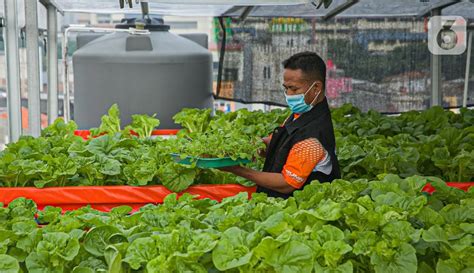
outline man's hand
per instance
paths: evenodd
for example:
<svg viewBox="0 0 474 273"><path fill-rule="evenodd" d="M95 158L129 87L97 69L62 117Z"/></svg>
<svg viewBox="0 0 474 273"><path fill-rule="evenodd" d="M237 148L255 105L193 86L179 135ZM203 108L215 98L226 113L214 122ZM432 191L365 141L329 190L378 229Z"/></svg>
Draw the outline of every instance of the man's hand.
<svg viewBox="0 0 474 273"><path fill-rule="evenodd" d="M271 137L265 137L263 138L262 139L262 140L266 146L266 148L264 150L262 149L259 150L258 153L261 157L265 157L267 152L268 146L271 140Z"/></svg>
<svg viewBox="0 0 474 273"><path fill-rule="evenodd" d="M266 137L262 138L262 140L265 144L268 148L268 146L271 140L271 137L267 136L269 137Z"/></svg>
<svg viewBox="0 0 474 273"><path fill-rule="evenodd" d="M218 170L227 172L234 173L234 174L239 171L238 170L242 168L241 166L230 166L226 167L222 167L218 168Z"/></svg>
<svg viewBox="0 0 474 273"><path fill-rule="evenodd" d="M247 179L255 183L260 186L279 192L288 194L294 191L295 189L287 183L281 173L276 173L264 172L256 171L252 169L240 166L231 166L227 167L218 168L219 170L229 172Z"/></svg>

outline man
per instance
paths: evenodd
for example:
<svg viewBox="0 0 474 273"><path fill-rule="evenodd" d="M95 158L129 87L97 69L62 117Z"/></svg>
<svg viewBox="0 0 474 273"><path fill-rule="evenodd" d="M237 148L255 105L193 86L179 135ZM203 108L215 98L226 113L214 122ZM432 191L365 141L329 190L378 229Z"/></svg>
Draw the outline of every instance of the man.
<svg viewBox="0 0 474 273"><path fill-rule="evenodd" d="M335 140L330 111L324 90L325 88L326 68L324 61L314 52L303 52L294 55L283 62L284 71L283 76L286 101L292 113L281 127L276 128L273 134L263 140L267 146L265 163L262 171L258 171L241 166L229 167L221 169L257 183L257 192L266 192L269 196L287 198L297 189L301 189L304 185L314 180L322 182L329 182L340 177L340 172L337 157L335 153Z"/></svg>

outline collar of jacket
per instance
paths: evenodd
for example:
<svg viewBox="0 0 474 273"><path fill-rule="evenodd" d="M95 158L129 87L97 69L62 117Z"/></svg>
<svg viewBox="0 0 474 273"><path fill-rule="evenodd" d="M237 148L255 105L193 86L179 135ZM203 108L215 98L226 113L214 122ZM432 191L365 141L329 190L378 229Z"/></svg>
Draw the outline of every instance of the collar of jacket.
<svg viewBox="0 0 474 273"><path fill-rule="evenodd" d="M301 114L300 117L295 120L294 119L294 114L292 114L285 125L285 127L287 131L290 135L299 128L300 128L306 125L310 122L314 121L330 111L328 103L326 98L324 98L321 102L317 104L308 112Z"/></svg>

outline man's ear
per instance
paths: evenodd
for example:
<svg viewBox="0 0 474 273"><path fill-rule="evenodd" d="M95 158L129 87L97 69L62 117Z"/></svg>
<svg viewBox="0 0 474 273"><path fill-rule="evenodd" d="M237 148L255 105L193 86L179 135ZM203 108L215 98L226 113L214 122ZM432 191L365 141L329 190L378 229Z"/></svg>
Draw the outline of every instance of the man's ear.
<svg viewBox="0 0 474 273"><path fill-rule="evenodd" d="M317 81L313 88L315 90L315 94L316 94L321 91L321 93L324 93L323 87L323 83L321 81Z"/></svg>

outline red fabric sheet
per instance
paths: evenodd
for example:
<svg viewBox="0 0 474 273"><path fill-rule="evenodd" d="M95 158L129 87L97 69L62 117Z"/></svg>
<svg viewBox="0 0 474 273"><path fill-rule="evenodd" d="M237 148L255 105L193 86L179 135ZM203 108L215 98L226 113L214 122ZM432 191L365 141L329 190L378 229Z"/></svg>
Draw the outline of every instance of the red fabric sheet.
<svg viewBox="0 0 474 273"><path fill-rule="evenodd" d="M147 204L157 204L162 203L165 197L172 192L162 186L144 186L140 187L124 186L77 186L75 187L55 187L40 189L31 187L19 188L0 188L0 201L6 205L13 200L20 197L31 199L36 202L40 210L47 206L52 206L61 207L64 211L77 209L90 204L92 208L103 211L109 211L114 207L122 205L127 205L132 207L134 211ZM256 187L245 187L237 184L215 185L195 185L178 194L179 197L186 192L196 196L200 199L207 198L220 201L224 198L236 195L240 192L246 192L250 194L256 192ZM474 182L459 183L453 182L447 182L448 186L455 187L467 191L469 187L474 186ZM424 187L423 192L431 193L435 190L429 183Z"/></svg>
<svg viewBox="0 0 474 273"><path fill-rule="evenodd" d="M155 204L162 203L165 197L172 192L167 189L163 186L144 186L140 187L124 186L77 186L73 187L55 187L39 189L33 187L15 188L0 188L0 201L6 205L13 200L20 197L31 199L35 202L40 210L47 206L52 206L61 207L64 211L77 209L90 204L92 208L103 211L109 211L114 207L122 205L130 205L135 211L142 206L150 203ZM224 185L195 185L178 194L179 197L186 192L197 196L198 199L208 198L219 201L227 197L233 196L241 192L247 192L251 194L256 191L256 187L246 187L235 184L228 184Z"/></svg>
<svg viewBox="0 0 474 273"><path fill-rule="evenodd" d="M451 187L453 187L466 191L472 186L474 186L474 182L447 182L446 184ZM426 184L422 191L425 192L429 193L433 193L435 190L435 189L430 183Z"/></svg>

